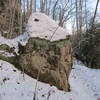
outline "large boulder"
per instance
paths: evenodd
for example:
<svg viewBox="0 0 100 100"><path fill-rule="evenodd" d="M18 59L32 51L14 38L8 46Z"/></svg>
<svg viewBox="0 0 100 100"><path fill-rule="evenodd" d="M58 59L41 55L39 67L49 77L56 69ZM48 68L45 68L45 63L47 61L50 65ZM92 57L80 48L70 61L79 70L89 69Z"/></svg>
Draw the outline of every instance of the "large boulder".
<svg viewBox="0 0 100 100"><path fill-rule="evenodd" d="M15 56L11 57L5 57L1 55L0 54L0 58L7 61L11 63L21 70L34 78L35 78L43 82L48 83L55 86L59 89L67 91L69 91L70 87L68 81L68 80L72 65L72 61L71 48L69 42L69 38L68 34L65 29L62 28L58 26L58 24L50 18L44 14L40 13L33 13L29 19L26 29L26 33L27 35L25 40L29 40L26 42L24 40L24 47L21 43L23 42L21 40L18 44L18 48L19 47L18 55L14 53ZM20 36L24 38L24 35ZM2 47L2 48L6 49L3 47ZM24 73L23 76L24 78Z"/></svg>
<svg viewBox="0 0 100 100"><path fill-rule="evenodd" d="M71 70L72 64L71 48L70 47L68 43L68 40L66 39L53 42L48 41L48 40L36 38L30 38L25 46L21 46L21 44L19 44L19 55L18 55L14 57L5 58L1 57L0 58L6 60L14 65L18 68L32 77L37 79L37 77L40 81L48 83L57 87L58 89L66 91L69 91L70 87L68 82L68 78Z"/></svg>
<svg viewBox="0 0 100 100"><path fill-rule="evenodd" d="M68 91L69 87L68 80L69 74L71 70L72 62L70 47L68 45L66 40L61 41L57 42L52 42L45 40L40 39L30 38L27 44L26 45L24 50L26 50L20 55L19 59L19 63L24 70L32 76L32 77L37 78L37 77L39 73L39 80L45 82L52 84L50 85L54 85L56 86L60 89L67 91Z"/></svg>

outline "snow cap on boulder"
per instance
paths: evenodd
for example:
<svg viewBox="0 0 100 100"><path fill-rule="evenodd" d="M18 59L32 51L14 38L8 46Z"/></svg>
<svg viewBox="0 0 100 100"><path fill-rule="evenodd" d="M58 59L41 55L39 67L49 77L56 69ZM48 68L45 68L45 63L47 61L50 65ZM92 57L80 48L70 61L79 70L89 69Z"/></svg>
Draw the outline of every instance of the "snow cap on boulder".
<svg viewBox="0 0 100 100"><path fill-rule="evenodd" d="M67 31L59 26L58 25L56 22L46 15L42 13L36 12L37 13L33 13L30 17L28 23L28 29L27 30L31 37L38 37L46 39L52 41L60 40L61 39L65 39L66 37L66 35L68 35Z"/></svg>

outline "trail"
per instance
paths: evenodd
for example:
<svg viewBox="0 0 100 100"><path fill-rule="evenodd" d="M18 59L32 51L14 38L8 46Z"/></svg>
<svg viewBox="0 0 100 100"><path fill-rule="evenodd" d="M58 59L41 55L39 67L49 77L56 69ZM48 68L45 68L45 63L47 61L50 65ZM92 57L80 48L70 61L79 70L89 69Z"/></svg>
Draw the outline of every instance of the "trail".
<svg viewBox="0 0 100 100"><path fill-rule="evenodd" d="M79 95L79 99L77 100L100 100L100 70L92 69L88 68L81 64L78 64L78 62L74 64L73 69L71 73L70 80L69 78L72 88L72 90L78 92L77 94Z"/></svg>

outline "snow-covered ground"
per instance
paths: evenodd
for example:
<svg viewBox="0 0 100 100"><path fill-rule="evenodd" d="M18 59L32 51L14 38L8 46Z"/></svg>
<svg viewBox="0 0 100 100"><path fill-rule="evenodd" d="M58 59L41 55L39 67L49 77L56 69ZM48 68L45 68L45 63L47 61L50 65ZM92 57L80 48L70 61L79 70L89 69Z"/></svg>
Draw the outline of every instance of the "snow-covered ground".
<svg viewBox="0 0 100 100"><path fill-rule="evenodd" d="M0 60L0 100L33 100L34 92L36 92L36 95L37 99L35 100L100 100L100 70L92 69L90 69L86 67L78 62L75 61L72 71L70 75L69 81L71 86L71 92L68 92L60 91L55 87L54 86L50 87L49 84L41 83L43 82L38 82L34 79L33 79L27 75L25 75L25 79L23 79L23 75L22 75L21 71L17 70L14 66L4 61ZM36 84L37 83L37 87L35 90Z"/></svg>

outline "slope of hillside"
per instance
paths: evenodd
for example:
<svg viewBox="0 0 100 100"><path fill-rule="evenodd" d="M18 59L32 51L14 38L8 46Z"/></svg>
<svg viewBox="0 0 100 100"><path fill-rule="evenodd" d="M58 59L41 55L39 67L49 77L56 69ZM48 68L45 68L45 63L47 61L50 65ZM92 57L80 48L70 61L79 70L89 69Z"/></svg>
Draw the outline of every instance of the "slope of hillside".
<svg viewBox="0 0 100 100"><path fill-rule="evenodd" d="M7 62L0 60L0 100L33 100L34 93L35 91L37 100L100 100L100 70L90 69L86 67L80 63L76 61L75 62L73 66L73 68L69 78L69 80L71 87L71 91L69 92L59 91L56 87L52 86L52 88L49 84L45 84L41 82L38 82L34 79L25 74L25 79L23 79L23 75L22 72L17 69L12 65ZM18 42L21 42L24 46L29 38L30 37L37 37L49 39L53 36L52 41L61 39L65 38L67 34L65 30L59 27L58 29L57 28L58 26L56 23L43 14L35 13L37 14L32 15L29 20L26 31L24 34L14 39L6 39L0 36L0 45L2 44L6 44L10 46L15 48L16 54L18 51ZM4 55L4 52L6 56L14 56L11 54L6 54L5 51L0 51L1 55L3 53ZM55 32L57 32L57 35L56 33L54 37L53 34ZM35 88L36 86L37 83L37 88ZM55 31L56 29L57 29L57 31ZM35 19L35 23L34 21ZM40 15L42 16L39 16Z"/></svg>
<svg viewBox="0 0 100 100"><path fill-rule="evenodd" d="M18 70L12 65L4 61L0 60L0 100L33 100L34 92L36 92L36 94L37 100L100 100L100 79L99 81L100 75L100 70L96 70L87 68L83 65L78 63L79 62L75 62L69 79L71 86L71 92L65 92L57 90L57 88L53 86L51 87L50 85L39 82L38 81L38 84L36 80L26 75L24 80L23 77L22 73ZM36 84L37 83L37 87L35 91Z"/></svg>

